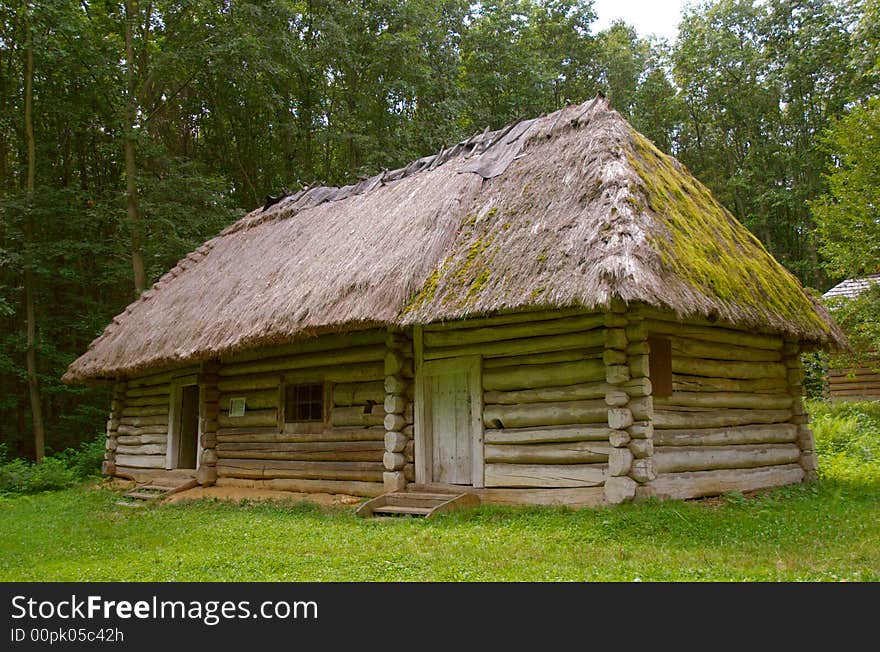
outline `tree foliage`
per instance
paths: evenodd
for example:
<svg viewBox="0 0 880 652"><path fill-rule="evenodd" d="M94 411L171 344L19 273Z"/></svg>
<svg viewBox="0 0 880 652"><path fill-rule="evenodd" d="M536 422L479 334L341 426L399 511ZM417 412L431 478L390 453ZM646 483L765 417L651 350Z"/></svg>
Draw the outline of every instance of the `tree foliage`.
<svg viewBox="0 0 880 652"><path fill-rule="evenodd" d="M869 238L851 241L877 204L858 203L853 183L870 184L870 147L863 122L876 105L860 107L878 88L878 0L717 0L687 9L675 44L644 39L623 22L596 32L592 0L498 0L476 3L460 0L244 0L236 3L207 0L9 0L0 6L0 425L13 455L31 455L31 423L25 379L25 261L34 276L38 374L50 453L92 438L106 417L107 388L64 387L59 380L64 368L132 298L132 249L141 249L148 285L194 247L270 194L304 185L337 184L400 165L478 131L589 99L600 91L643 133L682 160L801 279L817 288L828 284L819 261L826 254L834 276L846 268L835 261L845 252L868 262ZM32 203L27 201L24 113L25 41L30 33L34 54L33 115L36 141L36 176ZM133 177L140 231L126 217L126 182ZM132 143L136 165L126 173L125 142ZM131 30L132 61L126 61L126 28ZM817 249L811 208L816 212L820 238ZM820 143L819 135L833 125L830 136Z"/></svg>

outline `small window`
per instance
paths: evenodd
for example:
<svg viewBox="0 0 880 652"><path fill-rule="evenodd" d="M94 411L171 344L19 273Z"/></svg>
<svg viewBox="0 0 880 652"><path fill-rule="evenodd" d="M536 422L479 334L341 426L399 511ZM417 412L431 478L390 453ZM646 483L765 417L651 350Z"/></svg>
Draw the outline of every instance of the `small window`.
<svg viewBox="0 0 880 652"><path fill-rule="evenodd" d="M288 385L285 390L285 423L308 422L322 422L324 418L324 388L322 384Z"/></svg>
<svg viewBox="0 0 880 652"><path fill-rule="evenodd" d="M649 376L652 388L652 394L659 397L666 397L671 395L673 391L672 380L672 369L671 340L652 336L648 338L649 346Z"/></svg>

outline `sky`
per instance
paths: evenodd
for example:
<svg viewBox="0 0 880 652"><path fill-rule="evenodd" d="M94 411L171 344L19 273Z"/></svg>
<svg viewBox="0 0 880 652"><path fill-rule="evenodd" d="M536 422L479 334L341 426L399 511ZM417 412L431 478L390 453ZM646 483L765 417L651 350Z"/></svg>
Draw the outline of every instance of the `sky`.
<svg viewBox="0 0 880 652"><path fill-rule="evenodd" d="M594 32L608 27L615 19L622 19L627 23L634 26L641 36L647 36L653 34L659 37L666 37L671 43L675 40L677 33L677 25L686 0L594 0L594 9L599 17L593 25Z"/></svg>

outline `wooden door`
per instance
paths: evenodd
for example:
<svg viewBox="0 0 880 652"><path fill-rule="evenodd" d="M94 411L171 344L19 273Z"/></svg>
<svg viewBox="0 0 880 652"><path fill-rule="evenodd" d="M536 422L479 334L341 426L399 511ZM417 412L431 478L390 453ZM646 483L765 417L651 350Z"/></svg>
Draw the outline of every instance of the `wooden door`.
<svg viewBox="0 0 880 652"><path fill-rule="evenodd" d="M479 359L465 358L426 363L423 370L423 381L425 405L425 424L429 441L430 454L426 456L429 467L427 475L430 482L449 484L482 486L482 450L481 395L479 373L480 366Z"/></svg>

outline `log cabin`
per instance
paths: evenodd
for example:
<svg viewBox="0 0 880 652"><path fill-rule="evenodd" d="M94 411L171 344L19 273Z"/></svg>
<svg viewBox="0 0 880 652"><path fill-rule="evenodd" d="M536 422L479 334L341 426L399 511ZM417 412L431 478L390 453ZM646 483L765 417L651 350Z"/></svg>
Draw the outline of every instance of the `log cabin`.
<svg viewBox="0 0 880 652"><path fill-rule="evenodd" d="M675 159L661 152L600 98L477 135L410 164L341 188L313 187L252 212L188 255L122 312L67 370L66 382L112 382L114 391L107 428L105 473L144 481L161 474L192 476L201 484L376 496L397 492L454 491L491 503L592 506L644 498L689 498L796 483L816 474L813 440L801 399L801 351L846 346L843 335L828 314L734 217Z"/></svg>
<svg viewBox="0 0 880 652"><path fill-rule="evenodd" d="M871 349L870 351L861 351L855 359L851 355L844 358L832 356L827 374L829 397L832 402L851 401L873 401L880 400L880 352ZM880 284L880 273L864 277L847 279L836 285L823 294L823 299L840 302L849 300L859 296L873 285Z"/></svg>

